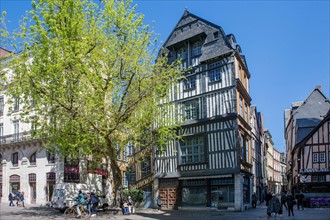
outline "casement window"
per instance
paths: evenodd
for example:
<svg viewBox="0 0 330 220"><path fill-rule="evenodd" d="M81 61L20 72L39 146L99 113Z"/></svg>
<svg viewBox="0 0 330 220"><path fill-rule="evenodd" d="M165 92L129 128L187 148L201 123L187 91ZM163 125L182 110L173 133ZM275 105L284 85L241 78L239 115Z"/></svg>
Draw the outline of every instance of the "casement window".
<svg viewBox="0 0 330 220"><path fill-rule="evenodd" d="M325 156L325 152L321 152L319 155L319 162L326 162Z"/></svg>
<svg viewBox="0 0 330 220"><path fill-rule="evenodd" d="M186 90L190 90L195 89L196 85L196 76L192 76L194 77L189 77L183 81L184 87L183 89Z"/></svg>
<svg viewBox="0 0 330 220"><path fill-rule="evenodd" d="M186 120L197 119L198 117L198 112L199 114L198 107L198 101L197 99L195 100L188 101L184 103L184 116Z"/></svg>
<svg viewBox="0 0 330 220"><path fill-rule="evenodd" d="M318 176L318 181L321 182L326 182L326 176L324 175L320 175L322 176Z"/></svg>
<svg viewBox="0 0 330 220"><path fill-rule="evenodd" d="M318 153L313 153L312 156L312 162L315 163L319 162L319 160L318 155L319 157Z"/></svg>
<svg viewBox="0 0 330 220"><path fill-rule="evenodd" d="M36 183L36 174L34 173L32 173L28 175L29 179L29 183Z"/></svg>
<svg viewBox="0 0 330 220"><path fill-rule="evenodd" d="M64 164L64 182L72 182L79 183L80 181L79 161L78 159L68 161L66 157L65 159Z"/></svg>
<svg viewBox="0 0 330 220"><path fill-rule="evenodd" d="M128 154L127 152L128 156L133 156L134 154L134 147L131 143L129 146L128 144L127 150Z"/></svg>
<svg viewBox="0 0 330 220"><path fill-rule="evenodd" d="M248 106L245 102L244 107L244 119L247 123L248 119Z"/></svg>
<svg viewBox="0 0 330 220"><path fill-rule="evenodd" d="M325 182L326 180L326 176L324 175L313 175L312 178L312 182Z"/></svg>
<svg viewBox="0 0 330 220"><path fill-rule="evenodd" d="M248 140L245 138L247 137L241 136L241 145L242 143L241 152L241 159L244 161L248 162L248 153L249 155L248 146Z"/></svg>
<svg viewBox="0 0 330 220"><path fill-rule="evenodd" d="M221 68L218 68L216 69L211 70L208 72L209 82L214 82L221 81Z"/></svg>
<svg viewBox="0 0 330 220"><path fill-rule="evenodd" d="M192 47L192 57L196 56L201 55L201 49L202 45L201 42L197 42L193 44Z"/></svg>
<svg viewBox="0 0 330 220"><path fill-rule="evenodd" d="M177 58L184 60L186 60L188 55L187 53L187 49L185 48L180 48L177 53Z"/></svg>
<svg viewBox="0 0 330 220"><path fill-rule="evenodd" d="M239 113L242 117L243 115L243 99L241 95L239 98Z"/></svg>
<svg viewBox="0 0 330 220"><path fill-rule="evenodd" d="M180 142L181 158L181 164L201 163L205 161L204 138L201 136L194 136L192 137L186 137L183 139L185 140Z"/></svg>
<svg viewBox="0 0 330 220"><path fill-rule="evenodd" d="M127 172L123 172L122 179L122 183L124 188L128 188L128 183L129 183L128 179L129 179L128 177L128 173Z"/></svg>
<svg viewBox="0 0 330 220"><path fill-rule="evenodd" d="M18 152L16 152L12 154L12 162L13 166L18 166Z"/></svg>
<svg viewBox="0 0 330 220"><path fill-rule="evenodd" d="M5 143L5 138L3 136L3 131L4 131L3 127L3 123L0 123L0 143Z"/></svg>
<svg viewBox="0 0 330 220"><path fill-rule="evenodd" d="M3 116L4 110L4 98L2 95L0 98L0 116Z"/></svg>
<svg viewBox="0 0 330 220"><path fill-rule="evenodd" d="M14 101L13 111L18 111L19 109L19 98L15 98Z"/></svg>
<svg viewBox="0 0 330 220"><path fill-rule="evenodd" d="M53 153L47 152L47 159L49 164L54 163L55 163L55 154Z"/></svg>
<svg viewBox="0 0 330 220"><path fill-rule="evenodd" d="M18 141L19 139L19 121L15 121L13 122L14 130L14 135L13 139L14 141Z"/></svg>
<svg viewBox="0 0 330 220"><path fill-rule="evenodd" d="M30 165L35 165L36 163L36 153L33 153L30 157L29 159L30 163Z"/></svg>
<svg viewBox="0 0 330 220"><path fill-rule="evenodd" d="M150 156L146 156L144 160L144 161L141 162L141 177L143 178L148 176L149 174L150 176L151 170L151 160Z"/></svg>

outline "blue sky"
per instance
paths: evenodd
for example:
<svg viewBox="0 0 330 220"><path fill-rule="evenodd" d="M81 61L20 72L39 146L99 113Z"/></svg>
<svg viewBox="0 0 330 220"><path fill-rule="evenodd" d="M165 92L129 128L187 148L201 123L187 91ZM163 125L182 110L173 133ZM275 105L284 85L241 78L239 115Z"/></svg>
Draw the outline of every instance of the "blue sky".
<svg viewBox="0 0 330 220"><path fill-rule="evenodd" d="M250 81L250 94L252 98L252 104L257 106L257 110L261 112L264 116L265 127L271 132L275 146L278 150L285 151L284 130L284 109L290 108L292 102L305 100L317 85L321 85L325 96L330 97L329 42L330 26L329 22L330 18L329 12L330 6L329 0L319 1L315 0L293 1L223 1L211 0L197 1L165 0L161 1L153 0L136 0L133 4L137 4L137 12L145 14L145 24L152 24L153 30L159 34L158 40L164 42L182 15L186 7L190 12L222 27L226 34L234 34L245 55L251 76ZM30 0L0 0L0 11L7 11L7 18L12 21L7 25L9 29L17 28L17 23L26 10L30 8Z"/></svg>

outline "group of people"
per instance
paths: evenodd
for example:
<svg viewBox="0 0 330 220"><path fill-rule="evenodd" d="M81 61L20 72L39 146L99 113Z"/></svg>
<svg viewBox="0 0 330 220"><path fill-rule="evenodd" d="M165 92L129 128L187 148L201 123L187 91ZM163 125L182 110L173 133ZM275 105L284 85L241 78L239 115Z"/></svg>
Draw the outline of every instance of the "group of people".
<svg viewBox="0 0 330 220"><path fill-rule="evenodd" d="M131 196L128 196L127 199L122 199L120 203L120 207L122 211L123 215L127 215L135 213L134 212L133 200L132 200Z"/></svg>
<svg viewBox="0 0 330 220"><path fill-rule="evenodd" d="M304 197L303 193L298 193L294 198L291 192L289 190L288 192L282 191L280 200L274 193L273 195L270 191L265 197L265 198L267 209L267 215L270 216L275 212L275 216L279 214L280 216L283 212L283 205L288 211L288 216L294 216L293 208L297 203L298 207L298 211L300 208L304 209L303 206L303 201Z"/></svg>
<svg viewBox="0 0 330 220"><path fill-rule="evenodd" d="M86 205L86 206L88 213L91 217L95 217L97 213L97 208L99 203L99 199L95 193L93 192L90 193L90 192L85 193L80 190L79 191L78 195L75 199L75 200L77 203L77 209L78 217L82 216L81 215L80 207Z"/></svg>
<svg viewBox="0 0 330 220"><path fill-rule="evenodd" d="M16 195L14 192L10 192L8 197L9 201L10 201L9 206L15 206L14 203L15 199L16 201L16 206L24 207L25 209L24 200L24 192L19 190L16 193Z"/></svg>

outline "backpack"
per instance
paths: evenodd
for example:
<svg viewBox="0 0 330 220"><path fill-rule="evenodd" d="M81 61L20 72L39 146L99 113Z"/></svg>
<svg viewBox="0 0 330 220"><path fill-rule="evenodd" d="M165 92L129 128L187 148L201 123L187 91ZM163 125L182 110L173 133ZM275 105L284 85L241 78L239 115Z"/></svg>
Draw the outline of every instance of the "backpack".
<svg viewBox="0 0 330 220"><path fill-rule="evenodd" d="M98 203L99 201L98 197L95 195L91 195L91 203L94 204Z"/></svg>

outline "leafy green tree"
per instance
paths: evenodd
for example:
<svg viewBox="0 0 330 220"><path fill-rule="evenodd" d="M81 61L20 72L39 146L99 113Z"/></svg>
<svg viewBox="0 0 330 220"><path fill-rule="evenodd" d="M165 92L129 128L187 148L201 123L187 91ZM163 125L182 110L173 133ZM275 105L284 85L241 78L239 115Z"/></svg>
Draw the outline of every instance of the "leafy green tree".
<svg viewBox="0 0 330 220"><path fill-rule="evenodd" d="M117 203L122 189L122 175L118 156L129 143L151 150L154 145L161 149L170 140L176 137L177 122L173 120L175 112L169 110L174 108L170 103L166 103L170 88L177 79L180 73L177 63L168 64L166 56L158 56L155 36L143 22L143 15L136 13L136 8L130 0L126 1L105 0L98 2L87 0L34 0L28 17L24 19L20 30L16 35L23 40L22 52L13 58L9 68L14 71L6 74L8 82L7 93L13 98L20 97L20 104L24 106L21 111L20 120L30 123L32 121L37 128L33 135L45 141L43 146L68 158L92 158L93 162L106 163L109 172L108 183L113 186L112 192Z"/></svg>

